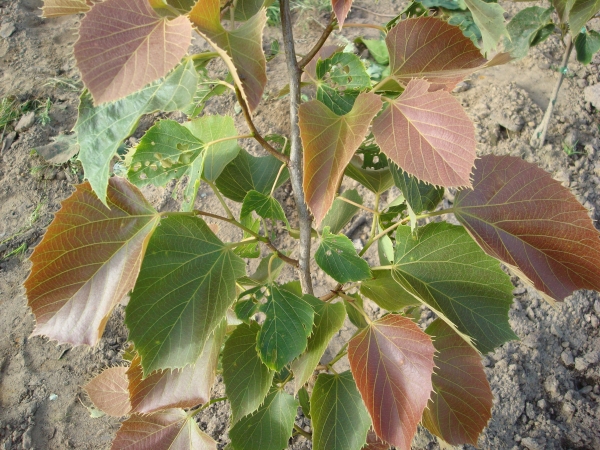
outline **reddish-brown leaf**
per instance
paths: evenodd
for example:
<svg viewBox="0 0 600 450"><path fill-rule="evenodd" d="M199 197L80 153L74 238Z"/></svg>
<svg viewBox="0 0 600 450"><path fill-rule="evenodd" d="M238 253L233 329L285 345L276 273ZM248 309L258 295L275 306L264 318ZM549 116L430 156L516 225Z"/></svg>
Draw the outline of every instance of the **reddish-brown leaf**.
<svg viewBox="0 0 600 450"><path fill-rule="evenodd" d="M267 20L266 12L264 8L236 29L231 31L225 30L220 21L220 0L204 0L196 3L189 16L198 31L220 55L228 67L251 112L257 107L260 102L267 81L266 70L266 59L262 47L262 38L263 30Z"/></svg>
<svg viewBox="0 0 600 450"><path fill-rule="evenodd" d="M377 143L385 154L405 171L421 180L438 186L451 187L471 186L470 175L476 155L476 146L474 126L458 101L444 90L429 92L430 83L422 79L412 79L401 96L393 100L388 100L389 106L373 122L373 133Z"/></svg>
<svg viewBox="0 0 600 450"><path fill-rule="evenodd" d="M436 352L434 357L435 369L432 379L433 392L423 416L423 425L430 431L451 445L471 444L476 446L478 437L489 421L493 404L493 396L482 365L481 356L443 320L437 319L425 331L432 336Z"/></svg>
<svg viewBox="0 0 600 450"><path fill-rule="evenodd" d="M108 208L98 199L87 182L76 187L76 191L65 201L47 231L42 241L31 255L32 271L25 284L29 304L35 316L36 324L33 335L45 335L52 339L77 345L83 344L94 345L102 334L109 315L113 308L134 286L149 237L160 218L136 187L121 178L114 177L109 180L107 195Z"/></svg>
<svg viewBox="0 0 600 450"><path fill-rule="evenodd" d="M419 329L417 325L409 319L400 315L390 314L368 326L349 341L348 354L351 369L359 390L373 421L373 428L380 438L402 450L408 450L430 396L432 388L431 379L434 365L433 360L434 348L429 336Z"/></svg>
<svg viewBox="0 0 600 450"><path fill-rule="evenodd" d="M367 440L365 446L360 450L389 450L390 446L379 438L372 428L367 432Z"/></svg>
<svg viewBox="0 0 600 450"><path fill-rule="evenodd" d="M43 12L43 16L48 18L88 12L92 5L100 0L44 0L44 4L42 8Z"/></svg>
<svg viewBox="0 0 600 450"><path fill-rule="evenodd" d="M90 382L83 387L96 408L108 415L116 417L121 417L127 415L131 409L131 405L129 400L128 381L126 374L128 367L113 367L105 370L90 381Z"/></svg>
<svg viewBox="0 0 600 450"><path fill-rule="evenodd" d="M215 379L219 353L224 339L226 327L224 323L215 329L215 331L208 340L202 353L195 364L186 366L182 369L159 371L154 372L144 379L140 357L136 354L126 375L129 380L129 390L131 397L131 412L136 413L151 413L162 409L179 407L188 408L205 403L210 400L210 393Z"/></svg>
<svg viewBox="0 0 600 450"><path fill-rule="evenodd" d="M139 90L149 83L162 77L179 63L182 57L186 54L191 41L192 27L187 17L183 16L170 20L159 16L152 8L147 0L106 0L95 5L82 21L79 30L79 39L74 46L74 54L85 85L89 90L96 104L117 100Z"/></svg>
<svg viewBox="0 0 600 450"><path fill-rule="evenodd" d="M470 38L466 37L459 27L450 25L446 21L433 17L420 17L401 21L386 35L386 43L390 56L390 76L379 85L380 90L396 90L399 86L405 86L414 78L423 78L432 83L428 90L433 91L440 89L452 90L464 77L481 68L506 63L512 58L507 54L499 54L489 62L481 55L480 49L475 46Z"/></svg>
<svg viewBox="0 0 600 450"><path fill-rule="evenodd" d="M333 10L337 19L340 29L342 29L344 23L351 8L352 4L352 0L331 0Z"/></svg>
<svg viewBox="0 0 600 450"><path fill-rule="evenodd" d="M542 169L517 157L487 155L478 160L474 171L473 190L460 191L456 196L455 209L456 216L486 253L505 263L550 298L560 301L577 289L591 289L600 291L600 236L589 217L588 212L576 199L572 193Z"/></svg>
<svg viewBox="0 0 600 450"><path fill-rule="evenodd" d="M357 98L351 111L347 115L339 116L333 112L324 104L316 99L302 104L299 111L299 122L301 137L304 149L304 177L303 184L306 195L306 201L314 216L317 227L327 213L333 202L338 187L346 167L367 134L370 123L381 107L381 98L373 93L362 93Z"/></svg>
<svg viewBox="0 0 600 450"><path fill-rule="evenodd" d="M117 433L110 450L217 450L217 444L211 437L201 431L193 417L189 417L182 409L169 409L150 415L143 415L134 414L129 419L122 423L121 427Z"/></svg>

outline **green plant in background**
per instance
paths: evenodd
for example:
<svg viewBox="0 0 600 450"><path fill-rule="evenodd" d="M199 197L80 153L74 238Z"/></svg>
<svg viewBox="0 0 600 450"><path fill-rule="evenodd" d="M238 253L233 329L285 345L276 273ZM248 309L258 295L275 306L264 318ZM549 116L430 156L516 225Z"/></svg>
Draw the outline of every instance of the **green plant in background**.
<svg viewBox="0 0 600 450"><path fill-rule="evenodd" d="M368 24L385 33L385 41L362 41L388 70L375 79L356 55L325 43L334 28L344 28L351 0L332 0L333 15L320 38L303 58L296 58L289 0L280 0L282 39L288 71L291 124L286 136L261 134L254 121L267 81L262 35L268 16L262 1L240 0L222 6L218 0L105 0L101 2L45 0L46 17L85 12L74 51L87 90L82 94L75 131L86 181L66 200L31 257L33 271L25 283L28 303L37 321L33 334L76 345L97 343L112 310L129 294L125 322L129 330L128 366L107 368L85 387L99 414L125 417L111 448L177 448L216 449L216 442L199 428L193 416L218 401L231 404L230 447L236 450L282 450L296 433L312 440L312 448L353 450L380 448L409 449L419 422L449 445L474 444L491 416L492 396L480 356L516 337L508 322L513 287L500 262L554 303L578 289L600 289L600 239L585 209L568 190L539 168L516 157L486 155L476 160L475 126L450 91L471 72L509 60L503 53L488 61L464 30L414 4L386 25ZM508 34L499 5L478 0L463 0L480 32L482 49L487 54ZM115 177L110 165L143 114L184 111L188 121L158 120L121 160ZM137 188L146 185L164 186L172 180L180 180L178 211L156 211ZM234 95L249 131L238 132L232 116L207 114L202 106L215 95ZM370 219L371 230L360 252L342 231L359 211ZM331 361L321 361L330 340L337 334L347 317L358 328ZM289 178L297 205L292 222L273 193ZM196 197L201 185L214 192L222 211L204 211ZM224 242L204 220L226 223L238 229L238 239ZM311 273L317 265L331 278L323 296L315 296ZM206 39L214 51L187 55L193 29ZM420 305L429 308L438 318L422 331L414 316ZM339 191L345 176L360 182L370 193L367 200L355 190ZM223 79L211 79L206 65L217 59L229 70ZM452 208L438 209L446 188L459 188ZM240 139L254 139L265 152L256 157L239 145ZM210 399L217 371L222 374L226 397ZM294 423L299 405L312 424L309 433ZM285 264L295 268L298 280L284 283L279 278ZM368 298L385 312L377 320L364 310ZM460 225L424 221L453 213ZM275 235L286 235L294 251L283 251ZM120 59L112 58L115 32L119 32ZM351 369L340 373L335 363L347 356ZM257 259L257 270L247 273L248 259ZM402 195L387 199L393 185Z"/></svg>

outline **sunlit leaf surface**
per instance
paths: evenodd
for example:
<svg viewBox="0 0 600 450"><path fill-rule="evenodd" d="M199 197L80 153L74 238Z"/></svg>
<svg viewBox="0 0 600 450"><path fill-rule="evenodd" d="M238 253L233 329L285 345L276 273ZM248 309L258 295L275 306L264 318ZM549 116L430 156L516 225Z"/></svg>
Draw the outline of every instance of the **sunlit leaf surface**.
<svg viewBox="0 0 600 450"><path fill-rule="evenodd" d="M574 195L546 172L535 165L515 157L486 155L477 161L473 182L474 190L462 190L456 195L455 208L456 216L486 253L502 261L551 298L560 301L578 289L600 290L600 236L589 217L588 212L576 199Z"/></svg>
<svg viewBox="0 0 600 450"><path fill-rule="evenodd" d="M126 415L131 411L131 406L129 398L128 381L126 374L128 367L112 367L105 370L94 378L83 387L96 408L108 415L116 417L121 417Z"/></svg>
<svg viewBox="0 0 600 450"><path fill-rule="evenodd" d="M82 20L79 29L79 38L74 47L74 55L84 83L91 93L96 104L108 102L120 99L139 90L148 84L164 76L179 63L186 54L191 41L192 28L189 20L184 16L169 20L158 15L152 8L147 0L104 0L93 7Z"/></svg>
<svg viewBox="0 0 600 450"><path fill-rule="evenodd" d="M323 270L334 279L340 283L345 283L349 281L359 281L371 277L371 272L368 263L358 255L351 240L346 236L342 234L332 234L327 226L322 233L320 243L315 255L315 260L319 266Z"/></svg>
<svg viewBox="0 0 600 450"><path fill-rule="evenodd" d="M434 365L433 356L435 350L430 338L411 320L400 315L390 314L372 323L349 341L348 356L353 376L372 420L374 429L379 437L402 450L410 450L411 442L431 394L431 377Z"/></svg>
<svg viewBox="0 0 600 450"><path fill-rule="evenodd" d="M52 339L77 345L85 344L94 345L101 336L111 311L134 286L149 237L159 221L158 215L138 190L123 178L110 178L106 200L110 208L105 207L92 191L89 183L79 184L72 195L64 201L44 237L31 256L32 271L25 283L28 302L37 321L32 335L45 335Z"/></svg>

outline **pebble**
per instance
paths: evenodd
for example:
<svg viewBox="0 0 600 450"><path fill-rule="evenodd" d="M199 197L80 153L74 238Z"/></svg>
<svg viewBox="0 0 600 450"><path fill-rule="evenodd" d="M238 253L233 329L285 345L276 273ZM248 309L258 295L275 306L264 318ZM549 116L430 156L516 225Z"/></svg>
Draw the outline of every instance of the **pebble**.
<svg viewBox="0 0 600 450"><path fill-rule="evenodd" d="M537 402L537 406L542 410L545 410L547 406L547 403L545 399L542 399Z"/></svg>
<svg viewBox="0 0 600 450"><path fill-rule="evenodd" d="M572 404L568 402L565 402L562 407L562 412L567 421L570 421L576 411L576 407Z"/></svg>
<svg viewBox="0 0 600 450"><path fill-rule="evenodd" d="M16 26L12 23L9 22L4 24L0 27L0 37L4 38L5 39L9 37L16 31Z"/></svg>
<svg viewBox="0 0 600 450"><path fill-rule="evenodd" d="M597 314L600 314L600 300L596 300L594 304L594 309Z"/></svg>
<svg viewBox="0 0 600 450"><path fill-rule="evenodd" d="M575 369L579 371L583 371L586 370L589 364L585 359L586 358L578 357L576 358L575 359Z"/></svg>
<svg viewBox="0 0 600 450"><path fill-rule="evenodd" d="M526 448L530 450L543 450L543 447L538 444L533 438L528 437L521 439L521 444Z"/></svg>
<svg viewBox="0 0 600 450"><path fill-rule="evenodd" d="M0 153L4 152L10 149L13 143L16 138L16 132L12 131L5 137L0 148Z"/></svg>
<svg viewBox="0 0 600 450"><path fill-rule="evenodd" d="M466 91L470 89L471 87L470 83L464 81L459 83L458 83L452 92L455 93L465 92Z"/></svg>
<svg viewBox="0 0 600 450"><path fill-rule="evenodd" d="M566 350L561 353L561 358L563 362L566 366L570 366L574 364L574 359L570 351Z"/></svg>
<svg viewBox="0 0 600 450"><path fill-rule="evenodd" d="M32 111L22 116L15 127L15 131L18 132L22 132L28 130L34 124L35 120L35 113L36 112Z"/></svg>

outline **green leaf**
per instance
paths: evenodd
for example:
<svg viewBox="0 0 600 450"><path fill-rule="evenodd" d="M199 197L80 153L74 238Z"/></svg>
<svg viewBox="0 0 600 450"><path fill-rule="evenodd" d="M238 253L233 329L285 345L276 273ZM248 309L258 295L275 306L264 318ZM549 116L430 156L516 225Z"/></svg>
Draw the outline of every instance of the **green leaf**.
<svg viewBox="0 0 600 450"><path fill-rule="evenodd" d="M262 218L267 219L279 220L288 224L288 222L282 207L278 201L271 196L263 194L256 191L250 190L244 199L241 210L240 216L243 217L249 216L253 210Z"/></svg>
<svg viewBox="0 0 600 450"><path fill-rule="evenodd" d="M355 326L360 329L366 328L368 324L364 316L360 311L364 312L364 303L363 299L360 295L356 294L348 294L348 298L344 298L344 304L346 308L349 320ZM361 311L357 310L358 307ZM354 299L351 302L350 299Z"/></svg>
<svg viewBox="0 0 600 450"><path fill-rule="evenodd" d="M356 39L355 38L355 42L364 44L367 48L370 54L373 58L378 64L385 65L389 64L389 53L386 44L384 40L374 39L365 39L360 37Z"/></svg>
<svg viewBox="0 0 600 450"><path fill-rule="evenodd" d="M234 160L227 165L216 180L216 185L221 193L226 197L237 202L242 202L249 191L254 190L264 194L269 194L275 182L277 181L277 187L284 183L289 177L288 168L284 169L278 179L277 176L282 165L278 159L271 155L260 157L256 157L251 155L246 151L242 149Z"/></svg>
<svg viewBox="0 0 600 450"><path fill-rule="evenodd" d="M320 361L330 341L333 337L341 328L344 322L346 315L346 310L343 303L340 302L336 303L324 302L317 299L314 306L315 313L312 334L308 339L306 351L299 356L291 365L294 375L295 391L300 392L303 385L309 380Z"/></svg>
<svg viewBox="0 0 600 450"><path fill-rule="evenodd" d="M217 450L217 444L211 437L200 430L194 417L189 415L183 409L168 409L149 415L134 414L121 424L112 444L111 450L128 450L132 449L141 450L168 449L189 450Z"/></svg>
<svg viewBox="0 0 600 450"><path fill-rule="evenodd" d="M202 142L195 137L187 128L172 120L161 120L149 129L135 148L127 175L129 180L135 185L140 186L151 184L158 186L164 186L170 179L179 178L185 174L195 159L200 157L204 147Z"/></svg>
<svg viewBox="0 0 600 450"><path fill-rule="evenodd" d="M310 398L308 393L305 387L302 387L298 392L298 399L303 412L304 416L310 419Z"/></svg>
<svg viewBox="0 0 600 450"><path fill-rule="evenodd" d="M510 52L513 57L520 58L526 56L528 51L531 46L536 45L547 38L554 28L551 17L553 7L545 8L535 6L524 9L518 12L508 24L507 29L509 37L505 39L504 47L506 51Z"/></svg>
<svg viewBox="0 0 600 450"><path fill-rule="evenodd" d="M261 307L261 311L265 313L266 317L257 339L257 347L262 360L271 370L280 371L284 366L292 361L307 348L307 337L311 334L314 316L314 309L302 298L273 283L269 288L270 293L266 304Z"/></svg>
<svg viewBox="0 0 600 450"><path fill-rule="evenodd" d="M271 264L271 277L269 277L269 272L268 270L269 262L273 256L272 254L261 259L255 272L249 276L240 278L238 282L243 285L248 286L259 286L273 282L277 279L284 266L284 262L279 258L275 257Z"/></svg>
<svg viewBox="0 0 600 450"><path fill-rule="evenodd" d="M204 157L203 172L202 177L211 182L215 181L229 163L237 157L240 149L235 139L228 140L209 145L209 143L217 140L234 137L238 135L237 131L235 127L233 117L229 116L224 116L214 115L212 116L204 116L185 124L185 125L195 137L206 144L206 149Z"/></svg>
<svg viewBox="0 0 600 450"><path fill-rule="evenodd" d="M566 24L568 22L569 14L571 7L573 6L574 0L551 0L551 4L555 8L560 21L560 23Z"/></svg>
<svg viewBox="0 0 600 450"><path fill-rule="evenodd" d="M577 36L588 21L600 11L600 0L575 0L568 3L573 5L572 6L569 11L569 18L568 20L571 33L573 37Z"/></svg>
<svg viewBox="0 0 600 450"><path fill-rule="evenodd" d="M256 349L256 342L260 327L255 321L250 323L238 325L226 342L224 347L222 359L223 369L223 378L225 385L225 390L232 409L232 423L234 424L243 417L257 410L267 395L273 379L274 374L261 360Z"/></svg>
<svg viewBox="0 0 600 450"><path fill-rule="evenodd" d="M186 55L192 39L192 26L187 17L183 16L169 20L157 14L152 8L147 0L105 0L96 4L83 18L78 28L79 38L74 46L74 55L84 83L91 93L96 105L121 99L143 88L148 84L164 76L179 63L182 58Z"/></svg>
<svg viewBox="0 0 600 450"><path fill-rule="evenodd" d="M392 275L398 283L432 309L455 329L474 340L473 344L481 353L487 353L508 340L517 339L508 322L508 311L513 300L512 293L513 288L509 276L504 273L496 260L486 255L471 238L463 227L457 226L443 222L429 224L418 229L418 237L413 236L409 227L398 227L396 241L396 252Z"/></svg>
<svg viewBox="0 0 600 450"><path fill-rule="evenodd" d="M245 263L225 244L218 239L202 219L183 215L174 215L164 218L150 240L138 279L126 310L126 323L130 331L130 337L141 357L145 375L155 370L173 368L181 368L194 362L200 354L209 335L225 315L227 310L237 298L235 280L245 274Z"/></svg>
<svg viewBox="0 0 600 450"><path fill-rule="evenodd" d="M336 197L331 208L323 220L320 228L321 230L326 227L330 228L331 233L336 234L340 233L346 224L355 216L359 209L358 207L337 198ZM354 189L343 192L340 196L361 205L363 204L362 198L355 189Z"/></svg>
<svg viewBox="0 0 600 450"><path fill-rule="evenodd" d="M238 319L247 324L251 324L251 316L253 316L258 312L259 304L255 302L253 298L246 300L241 300L237 302L234 307L234 311Z"/></svg>
<svg viewBox="0 0 600 450"><path fill-rule="evenodd" d="M443 8L446 10L455 10L459 9L462 10L466 9L466 5L464 0L420 0L420 3L425 7L430 9L433 8Z"/></svg>
<svg viewBox="0 0 600 450"><path fill-rule="evenodd" d="M31 273L25 282L25 286L28 303L35 317L34 335L44 335L61 343L95 345L101 337L108 319L113 309L134 286L149 239L160 220L159 216L138 189L122 178L114 177L108 182L107 208L94 194L89 183L77 185L73 194L64 201L41 241L36 247L30 259L33 263Z"/></svg>
<svg viewBox="0 0 600 450"><path fill-rule="evenodd" d="M234 17L236 21L244 21L248 20L253 16L258 13L260 9L264 6L265 8L273 4L274 0L238 0L235 4L235 13Z"/></svg>
<svg viewBox="0 0 600 450"><path fill-rule="evenodd" d="M600 49L600 33L593 30L586 30L585 32L581 32L577 37L575 41L575 46L578 61L585 65L590 63L595 53L597 53Z"/></svg>
<svg viewBox="0 0 600 450"><path fill-rule="evenodd" d="M392 175L388 168L378 170L362 169L362 164L357 157L353 157L352 159L345 169L345 175L359 182L360 183L372 192L377 193L382 193L389 189L394 183Z"/></svg>
<svg viewBox="0 0 600 450"><path fill-rule="evenodd" d="M390 265L393 261L393 256L394 252L393 247L393 243L388 235L384 235L377 241L379 261L380 261L380 265Z"/></svg>
<svg viewBox="0 0 600 450"><path fill-rule="evenodd" d="M482 39L481 32L475 23L472 15L469 10L464 11L458 10L448 10L447 13L449 17L447 22L451 25L459 27L465 36L469 38L475 44L473 45L479 46L479 41Z"/></svg>
<svg viewBox="0 0 600 450"><path fill-rule="evenodd" d="M260 257L260 253L259 242L251 243L238 246L233 251L239 256L243 258L256 258ZM240 217L240 223L247 228L257 233L259 232L261 223L260 222L260 218L255 218L251 215ZM248 232L244 230L243 233L243 240L254 236Z"/></svg>
<svg viewBox="0 0 600 450"><path fill-rule="evenodd" d="M444 189L430 184L425 183L410 175L394 164L390 164L390 169L392 173L395 184L401 191L408 204L416 215L424 211L433 211L443 198L444 193Z"/></svg>
<svg viewBox="0 0 600 450"><path fill-rule="evenodd" d="M436 319L425 331L432 337L436 352L434 356L435 370L432 376L433 392L423 416L423 425L434 434L453 446L464 444L477 445L478 438L490 419L493 402L493 396L483 368L481 356L472 348L441 319Z"/></svg>
<svg viewBox="0 0 600 450"><path fill-rule="evenodd" d="M303 187L305 191L306 201L315 218L316 225L319 226L332 204L347 165L367 134L370 123L373 118L381 108L382 102L378 96L372 93L360 93L351 111L343 116L338 116L320 101L314 100L301 104L299 111L299 122L300 132L304 149L304 157L303 166L304 170Z"/></svg>
<svg viewBox="0 0 600 450"><path fill-rule="evenodd" d="M495 48L502 36L508 36L508 32L506 28L503 15L505 11L501 6L496 3L487 3L482 0L464 0L468 8L471 12L475 23L481 31L483 42L483 53L486 54L491 50Z"/></svg>
<svg viewBox="0 0 600 450"><path fill-rule="evenodd" d="M266 59L262 47L262 40L263 30L267 20L266 11L263 7L253 16L239 27L234 30L226 30L221 23L220 0L204 0L196 3L189 16L196 29L221 56L234 79L236 85L240 87L242 96L248 105L250 112L254 111L260 102L267 81L266 70Z"/></svg>
<svg viewBox="0 0 600 450"><path fill-rule="evenodd" d="M230 429L229 434L231 441L234 450L284 450L288 446L288 441L291 436L298 405L297 401L290 395L282 391L275 390L269 394L262 405L254 414L243 417Z"/></svg>
<svg viewBox="0 0 600 450"><path fill-rule="evenodd" d="M141 116L158 110L166 112L174 111L186 107L192 100L198 81L198 75L192 60L187 60L173 71L163 80L157 81L124 99L94 107L90 94L84 91L80 99L79 116L73 131L76 131L80 148L79 158L82 163L86 177L90 182L92 188L102 202L106 204L106 190L108 182L110 163L122 141L134 131Z"/></svg>
<svg viewBox="0 0 600 450"><path fill-rule="evenodd" d="M366 442L367 433L371 425L371 420L350 371L334 375L320 373L313 389L311 402L313 434L313 449L318 450L360 450Z"/></svg>
<svg viewBox="0 0 600 450"><path fill-rule="evenodd" d="M340 283L345 283L349 281L359 281L370 277L371 273L368 263L358 255L351 240L344 235L338 235L330 233L329 227L325 227L322 234L320 244L315 254L315 260L319 266L330 276Z"/></svg>
<svg viewBox="0 0 600 450"><path fill-rule="evenodd" d="M373 270L374 278L361 282L360 289L360 293L373 301L383 309L393 312L400 311L407 307L419 305L419 301L398 283L392 276L391 271L385 270Z"/></svg>

